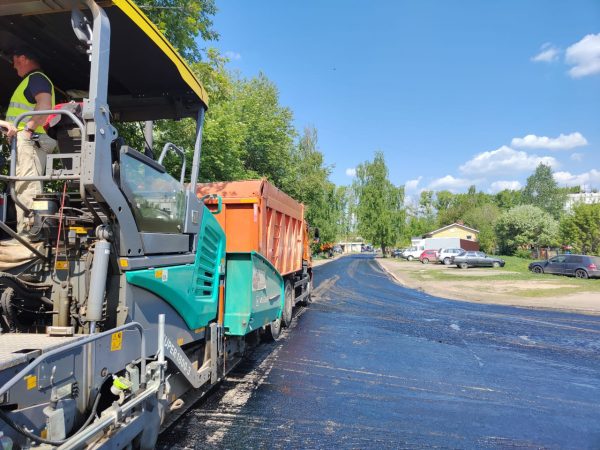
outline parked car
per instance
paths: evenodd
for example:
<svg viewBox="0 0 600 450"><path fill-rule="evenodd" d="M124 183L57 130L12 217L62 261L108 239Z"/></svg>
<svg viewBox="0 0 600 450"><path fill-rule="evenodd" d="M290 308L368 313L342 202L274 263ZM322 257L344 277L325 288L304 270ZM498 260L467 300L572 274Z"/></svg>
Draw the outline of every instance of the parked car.
<svg viewBox="0 0 600 450"><path fill-rule="evenodd" d="M456 256L463 252L464 250L460 248L443 248L439 250L438 255L438 260L439 262L444 264L445 265L450 265L452 262L452 257Z"/></svg>
<svg viewBox="0 0 600 450"><path fill-rule="evenodd" d="M505 261L499 258L488 256L484 252L474 251L463 251L463 252L452 258L452 263L463 269L470 267L492 267L496 268L505 266Z"/></svg>
<svg viewBox="0 0 600 450"><path fill-rule="evenodd" d="M600 257L596 256L569 254L559 255L548 260L542 261L536 261L529 264L529 270L535 273L541 274L545 273L561 275L574 276L578 278L585 278L600 277Z"/></svg>
<svg viewBox="0 0 600 450"><path fill-rule="evenodd" d="M423 248L419 249L416 247L410 247L402 252L401 256L409 261L411 261L415 259L418 259L423 251Z"/></svg>
<svg viewBox="0 0 600 450"><path fill-rule="evenodd" d="M333 248L333 252L336 253L340 253L340 255L343 251L342 252L342 247L339 245L335 245Z"/></svg>
<svg viewBox="0 0 600 450"><path fill-rule="evenodd" d="M433 250L429 249L431 250L424 250L419 257L419 259L423 264L427 264L430 262L437 262L438 260L438 252L437 250Z"/></svg>
<svg viewBox="0 0 600 450"><path fill-rule="evenodd" d="M406 249L395 249L391 251L391 257L399 258L400 257L401 257L402 252Z"/></svg>

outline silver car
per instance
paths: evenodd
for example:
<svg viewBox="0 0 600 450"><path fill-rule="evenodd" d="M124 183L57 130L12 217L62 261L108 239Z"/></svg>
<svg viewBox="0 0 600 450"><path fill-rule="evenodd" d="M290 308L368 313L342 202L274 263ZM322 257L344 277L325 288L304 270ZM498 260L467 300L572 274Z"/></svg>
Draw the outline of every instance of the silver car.
<svg viewBox="0 0 600 450"><path fill-rule="evenodd" d="M452 263L463 269L470 267L492 267L496 268L505 266L505 261L499 258L488 256L484 252L474 251L464 251L452 259Z"/></svg>

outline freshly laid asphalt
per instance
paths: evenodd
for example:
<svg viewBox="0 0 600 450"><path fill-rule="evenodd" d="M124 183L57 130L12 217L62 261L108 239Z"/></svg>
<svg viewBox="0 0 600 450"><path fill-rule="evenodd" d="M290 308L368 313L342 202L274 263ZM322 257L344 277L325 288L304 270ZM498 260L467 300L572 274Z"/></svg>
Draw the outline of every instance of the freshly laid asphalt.
<svg viewBox="0 0 600 450"><path fill-rule="evenodd" d="M277 343L260 345L210 397L198 403L160 437L159 449L206 448L240 449L303 448L354 449L439 448L521 448L600 449L600 317L450 301L396 285L370 255L345 256L315 269L315 301L307 308L300 308L292 326Z"/></svg>

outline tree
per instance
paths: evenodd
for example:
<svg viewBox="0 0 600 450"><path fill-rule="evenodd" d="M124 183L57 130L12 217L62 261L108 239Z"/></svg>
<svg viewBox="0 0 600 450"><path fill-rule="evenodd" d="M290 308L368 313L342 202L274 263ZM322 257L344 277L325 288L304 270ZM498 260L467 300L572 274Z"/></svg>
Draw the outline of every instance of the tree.
<svg viewBox="0 0 600 450"><path fill-rule="evenodd" d="M318 134L316 128L306 127L297 144L293 147L290 157L290 163L280 188L299 201L306 205L306 218L311 227L319 228L321 242L334 242L339 232L339 224L343 206L335 185L328 180L332 168L325 165L323 155L318 148Z"/></svg>
<svg viewBox="0 0 600 450"><path fill-rule="evenodd" d="M522 198L523 204L528 204L536 206L547 212L557 220L563 212L566 199L566 194L563 190L559 189L557 182L553 179L553 173L551 167L544 164L540 163L533 174L527 179L527 183L523 191Z"/></svg>
<svg viewBox="0 0 600 450"><path fill-rule="evenodd" d="M549 214L536 206L530 205L520 205L509 210L501 215L495 227L500 249L503 254L513 254L518 250L527 250L533 247L557 246L558 238L558 222Z"/></svg>
<svg viewBox="0 0 600 450"><path fill-rule="evenodd" d="M363 238L380 246L384 255L387 247L394 245L400 235L405 219L403 207L404 195L404 189L393 185L388 178L388 171L382 152L376 152L373 162L367 161L357 167L354 185L358 201L357 214L359 232Z"/></svg>
<svg viewBox="0 0 600 450"><path fill-rule="evenodd" d="M518 205L522 204L522 190L515 190L505 189L495 194L494 201L499 208L503 210L508 210Z"/></svg>
<svg viewBox="0 0 600 450"><path fill-rule="evenodd" d="M501 213L499 208L494 203L485 203L466 212L463 217L465 225L479 230L478 240L482 250L488 253L495 253L497 246L497 241L495 231L495 225Z"/></svg>
<svg viewBox="0 0 600 450"><path fill-rule="evenodd" d="M571 214L564 216L560 223L560 236L563 243L572 246L574 251L578 253L596 255L600 254L600 204L585 204L581 203L573 206Z"/></svg>
<svg viewBox="0 0 600 450"><path fill-rule="evenodd" d="M434 206L438 213L438 214L442 214L449 209L452 205L454 197L453 193L447 190L444 190L436 192Z"/></svg>
<svg viewBox="0 0 600 450"><path fill-rule="evenodd" d="M433 200L434 192L429 190L425 190L420 193L419 204L419 216L423 217L429 222L433 222L435 219L434 202Z"/></svg>
<svg viewBox="0 0 600 450"><path fill-rule="evenodd" d="M206 41L217 40L219 36L217 32L212 29L212 17L218 12L214 0L135 0L137 4L180 53L190 62L196 62L201 59L200 51L195 40L200 37Z"/></svg>
<svg viewBox="0 0 600 450"><path fill-rule="evenodd" d="M242 80L237 87L235 99L238 117L238 121L247 125L247 132L243 144L246 154L244 164L246 170L250 176L267 176L275 185L282 186L285 178L286 172L290 166L290 157L296 133L292 123L293 117L291 110L279 104L279 94L276 86L261 72L257 77L246 81Z"/></svg>
<svg viewBox="0 0 600 450"><path fill-rule="evenodd" d="M477 192L475 186L470 186L467 193L457 194L445 194L446 190L441 192L446 207L442 210L438 210L437 222L439 227L445 226L460 221L465 222L465 218L468 213L477 207L492 203L493 199L491 196L482 192Z"/></svg>
<svg viewBox="0 0 600 450"><path fill-rule="evenodd" d="M356 199L354 191L351 187L343 186L336 187L336 195L338 199L338 203L340 208L340 212L338 232L338 239L341 240L348 241L356 237Z"/></svg>

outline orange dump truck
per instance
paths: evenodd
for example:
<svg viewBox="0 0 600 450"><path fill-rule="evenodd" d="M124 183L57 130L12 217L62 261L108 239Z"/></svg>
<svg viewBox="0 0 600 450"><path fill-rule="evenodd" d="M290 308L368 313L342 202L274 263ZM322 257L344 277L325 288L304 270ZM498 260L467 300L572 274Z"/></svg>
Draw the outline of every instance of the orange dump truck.
<svg viewBox="0 0 600 450"><path fill-rule="evenodd" d="M304 216L304 206L271 184L265 179L256 180L204 183L197 185L197 194L199 198L211 195L219 195L222 200L221 211L215 216L226 233L226 252L257 252L266 257L285 279L285 299L282 314L282 323L288 327L292 319L293 307L299 302L309 303L312 284L312 264L307 226ZM206 200L208 208L216 212L217 200Z"/></svg>

